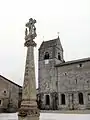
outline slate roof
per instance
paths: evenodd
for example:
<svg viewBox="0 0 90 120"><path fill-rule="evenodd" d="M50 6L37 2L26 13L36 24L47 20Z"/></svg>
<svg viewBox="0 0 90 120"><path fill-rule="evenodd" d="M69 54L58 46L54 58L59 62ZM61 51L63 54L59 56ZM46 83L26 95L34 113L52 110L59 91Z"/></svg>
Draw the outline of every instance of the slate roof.
<svg viewBox="0 0 90 120"><path fill-rule="evenodd" d="M59 64L55 65L55 67L66 66L67 65L79 63L86 62L90 61L90 57L86 58L76 60L64 62Z"/></svg>
<svg viewBox="0 0 90 120"><path fill-rule="evenodd" d="M21 88L23 87L19 85L8 79L1 75L0 76L0 77L9 82Z"/></svg>
<svg viewBox="0 0 90 120"><path fill-rule="evenodd" d="M39 49L41 49L51 47L55 45L56 45L56 43L57 39L52 39L54 40L44 41L43 41Z"/></svg>
<svg viewBox="0 0 90 120"><path fill-rule="evenodd" d="M59 35L56 39L49 40L47 41L43 41L39 49L40 51L40 49L44 49L49 47L53 47L53 46L57 45L57 40L59 40L60 41ZM60 43L61 48L62 48L61 41Z"/></svg>

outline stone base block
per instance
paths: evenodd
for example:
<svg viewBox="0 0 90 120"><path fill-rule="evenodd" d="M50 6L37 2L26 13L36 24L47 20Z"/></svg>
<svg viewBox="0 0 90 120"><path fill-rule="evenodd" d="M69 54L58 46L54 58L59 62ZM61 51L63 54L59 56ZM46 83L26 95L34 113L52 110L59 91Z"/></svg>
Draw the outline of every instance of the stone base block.
<svg viewBox="0 0 90 120"><path fill-rule="evenodd" d="M18 120L40 120L38 116L32 116L20 117L19 115Z"/></svg>

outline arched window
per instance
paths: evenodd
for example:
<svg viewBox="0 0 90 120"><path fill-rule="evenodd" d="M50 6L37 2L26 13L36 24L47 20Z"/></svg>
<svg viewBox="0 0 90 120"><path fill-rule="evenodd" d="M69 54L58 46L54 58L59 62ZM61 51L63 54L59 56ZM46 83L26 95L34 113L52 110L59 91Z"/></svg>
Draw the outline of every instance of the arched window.
<svg viewBox="0 0 90 120"><path fill-rule="evenodd" d="M90 102L90 93L88 93L88 99Z"/></svg>
<svg viewBox="0 0 90 120"><path fill-rule="evenodd" d="M44 56L44 59L49 59L49 53L47 51Z"/></svg>
<svg viewBox="0 0 90 120"><path fill-rule="evenodd" d="M79 67L82 67L82 64L80 62Z"/></svg>
<svg viewBox="0 0 90 120"><path fill-rule="evenodd" d="M1 99L0 101L0 106L1 104Z"/></svg>
<svg viewBox="0 0 90 120"><path fill-rule="evenodd" d="M77 83L77 78L75 81L76 85Z"/></svg>
<svg viewBox="0 0 90 120"><path fill-rule="evenodd" d="M65 105L65 95L63 94L61 94L61 104L64 105Z"/></svg>
<svg viewBox="0 0 90 120"><path fill-rule="evenodd" d="M61 60L61 57L59 52L58 55L58 59Z"/></svg>
<svg viewBox="0 0 90 120"><path fill-rule="evenodd" d="M50 100L49 95L44 96L46 97L46 105L50 105Z"/></svg>
<svg viewBox="0 0 90 120"><path fill-rule="evenodd" d="M78 94L79 100L79 104L84 104L83 98L83 94L81 93Z"/></svg>

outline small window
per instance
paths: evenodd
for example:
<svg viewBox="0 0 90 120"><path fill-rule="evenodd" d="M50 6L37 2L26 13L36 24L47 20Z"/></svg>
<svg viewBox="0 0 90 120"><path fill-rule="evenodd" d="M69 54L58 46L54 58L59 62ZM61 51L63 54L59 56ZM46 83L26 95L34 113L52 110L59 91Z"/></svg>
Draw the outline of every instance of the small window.
<svg viewBox="0 0 90 120"><path fill-rule="evenodd" d="M6 91L3 92L6 93Z"/></svg>
<svg viewBox="0 0 90 120"><path fill-rule="evenodd" d="M86 83L89 83L89 80L87 80Z"/></svg>
<svg viewBox="0 0 90 120"><path fill-rule="evenodd" d="M61 57L59 52L58 55L58 59L61 60Z"/></svg>
<svg viewBox="0 0 90 120"><path fill-rule="evenodd" d="M44 56L44 60L49 59L49 53L47 51Z"/></svg>
<svg viewBox="0 0 90 120"><path fill-rule="evenodd" d="M79 64L79 67L82 67L82 64Z"/></svg>
<svg viewBox="0 0 90 120"><path fill-rule="evenodd" d="M58 82L56 80L56 87L58 87Z"/></svg>
<svg viewBox="0 0 90 120"><path fill-rule="evenodd" d="M75 81L76 85L77 83L77 78Z"/></svg>
<svg viewBox="0 0 90 120"><path fill-rule="evenodd" d="M65 73L65 77L67 75L66 71Z"/></svg>

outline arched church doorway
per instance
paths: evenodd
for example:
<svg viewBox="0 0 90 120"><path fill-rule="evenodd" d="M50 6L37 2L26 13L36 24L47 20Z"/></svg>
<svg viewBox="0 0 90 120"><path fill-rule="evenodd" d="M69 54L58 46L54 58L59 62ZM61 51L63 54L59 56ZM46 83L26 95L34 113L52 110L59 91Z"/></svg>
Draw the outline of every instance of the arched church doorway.
<svg viewBox="0 0 90 120"><path fill-rule="evenodd" d="M50 99L49 95L46 95L45 97L46 105L50 105Z"/></svg>
<svg viewBox="0 0 90 120"><path fill-rule="evenodd" d="M80 93L78 94L79 100L79 104L83 105L84 104L83 95L84 94Z"/></svg>

